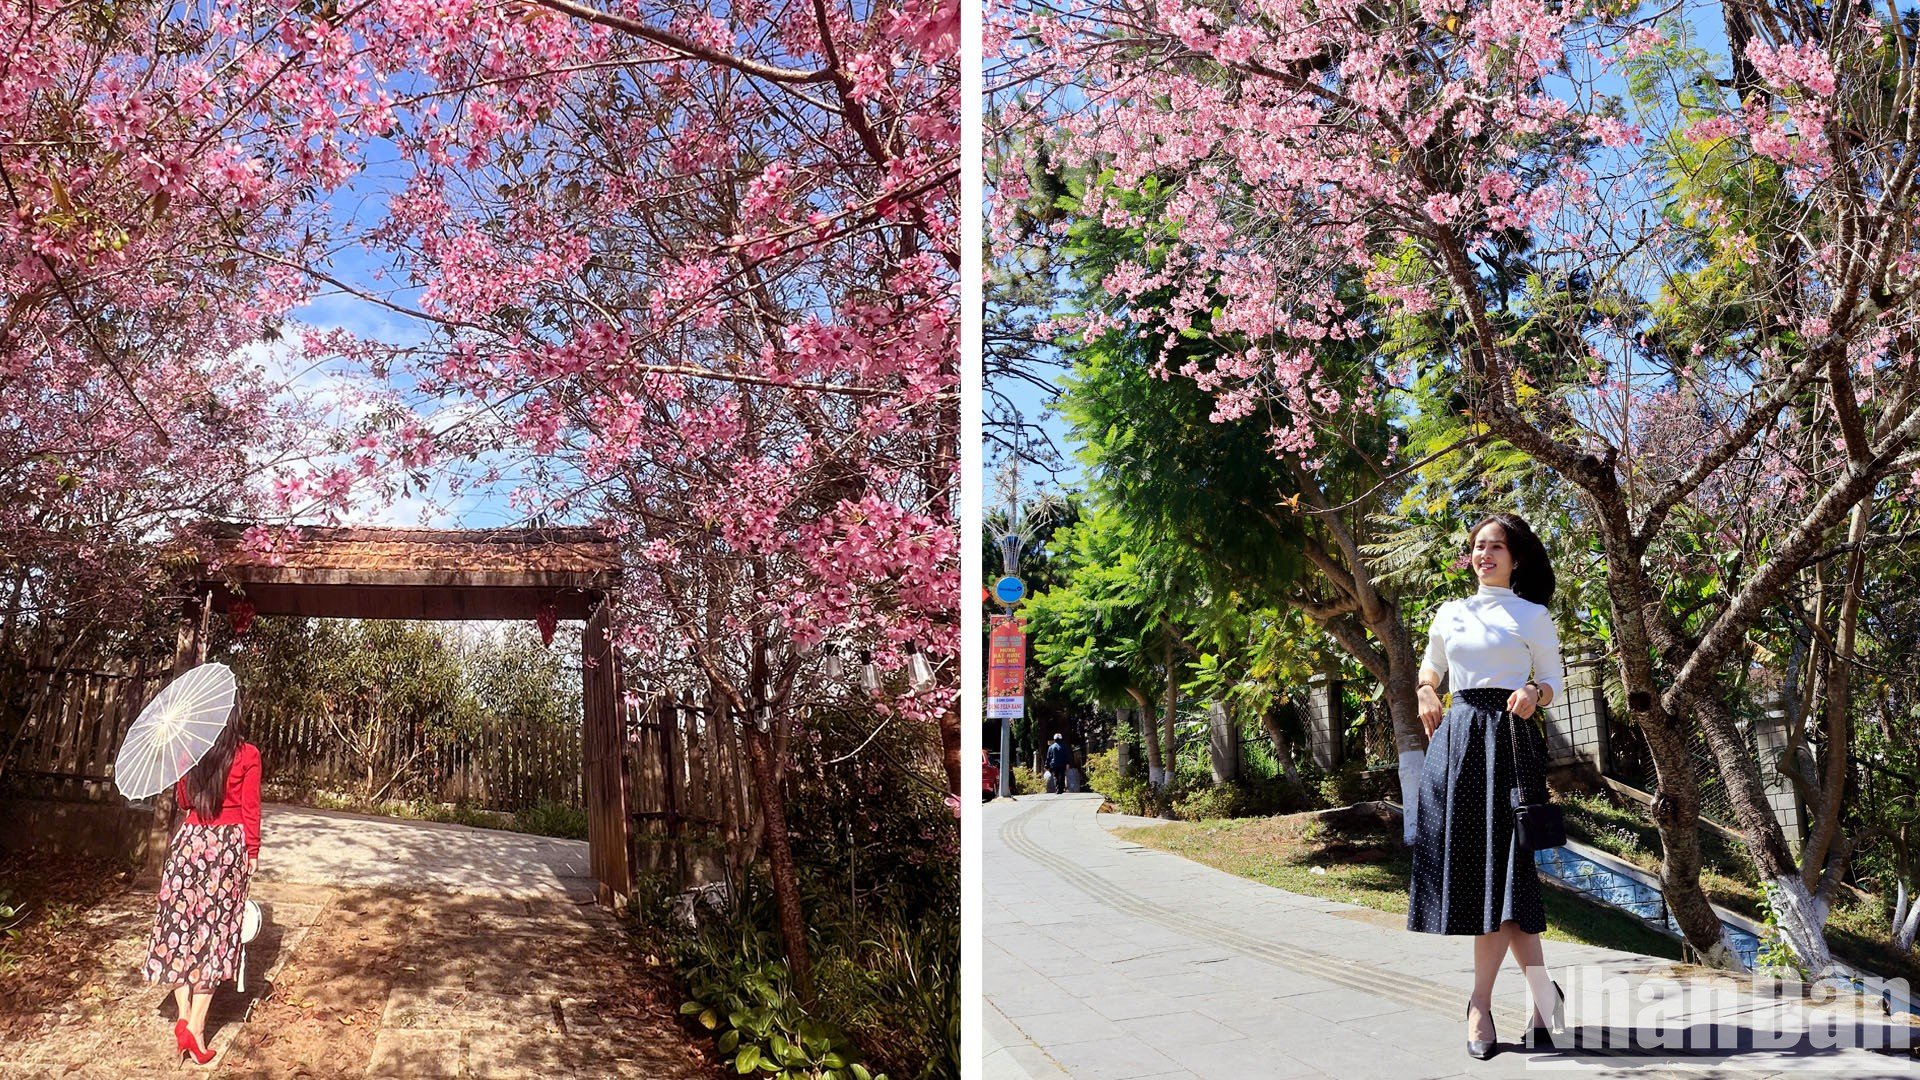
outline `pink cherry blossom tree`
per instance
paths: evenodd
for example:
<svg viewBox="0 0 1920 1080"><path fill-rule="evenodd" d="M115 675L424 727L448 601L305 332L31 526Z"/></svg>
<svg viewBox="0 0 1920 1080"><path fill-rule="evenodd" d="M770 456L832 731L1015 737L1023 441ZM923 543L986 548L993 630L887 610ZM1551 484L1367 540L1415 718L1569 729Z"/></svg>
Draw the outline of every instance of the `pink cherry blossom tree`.
<svg viewBox="0 0 1920 1080"><path fill-rule="evenodd" d="M312 438L313 412L261 366L259 347L309 286L282 262L301 259L311 207L271 160L272 119L251 106L246 42L230 37L205 43L156 5L53 5L0 3L0 296L0 534L6 604L0 654L26 647L23 634L71 652L150 610L167 577L153 559L154 544L179 541L181 523L194 517L245 512L259 502L276 470L296 468L324 448ZM274 261L245 257L248 248L273 254Z"/></svg>
<svg viewBox="0 0 1920 1080"><path fill-rule="evenodd" d="M1667 898L1692 945L1725 963L1732 957L1698 883L1698 785L1686 738L1700 724L1795 954L1818 971L1832 963L1821 933L1828 885L1810 891L1765 800L1762 765L1745 746L1722 683L1749 630L1867 498L1909 498L1920 431L1920 364L1914 363L1915 187L1902 133L1913 108L1912 30L1856 7L1727 6L1730 57L1694 49L1690 28L1607 5L1584 9L1527 0L1432 0L1389 6L1280 0L1248 8L1106 0L1067 9L1013 3L989 21L1011 177L993 211L1005 219L1025 196L1022 156L1042 152L1103 177L1071 211L1155 236L1150 258L1107 276L1114 309L1068 328L1079 333L1208 334L1234 358L1212 377L1226 412L1275 403L1274 452L1311 462L1340 409L1385 407L1418 376L1438 370L1488 431L1577 487L1605 556L1617 658L1634 719L1654 755ZM1667 589L1661 571L1677 526L1741 488L1758 492L1781 525L1714 597L1694 604ZM1319 342L1415 340L1422 346L1357 399L1321 364ZM1184 298L1146 311L1125 301L1172 284Z"/></svg>
<svg viewBox="0 0 1920 1080"><path fill-rule="evenodd" d="M509 14L475 7L462 19L360 32L388 40L367 78L396 100L384 137L404 154L407 186L370 242L391 253L438 332L422 384L502 415L509 442L548 461L523 495L533 513L584 513L626 540L636 555L621 639L637 653L690 662L733 709L753 765L789 956L806 986L804 930L786 832L778 756L804 715L802 687L819 686L823 645L863 651L894 672L919 648L946 669L955 652L957 573L953 496L957 433L954 204L957 196L957 4L731 10L723 17L695 7L618 14L558 1ZM957 793L958 717L950 688L882 706L940 724Z"/></svg>
<svg viewBox="0 0 1920 1080"><path fill-rule="evenodd" d="M956 480L957 473L957 0L769 5L521 3L421 0L262 4L209 1L184 5L0 5L12 49L0 98L0 154L12 201L0 261L12 297L0 350L13 371L69 356L75 371L36 394L44 404L79 386L116 388L150 414L156 442L175 446L208 398L262 420L220 428L223 449L260 446L268 407L239 393L231 357L315 291L344 292L421 326L427 342L403 345L336 331L294 334L306 360L358 364L393 387L350 428L315 432L318 447L243 496L191 508L252 516L340 515L369 493L434 475L452 490L502 482L501 460L517 459L523 480L511 496L528 518L591 520L627 541L634 572L618 619L631 666L663 683L696 672L733 705L754 758L787 944L804 985L804 932L780 808L780 746L795 735L814 696L858 693L851 674L829 687L821 669L830 651L872 657L883 675L878 711L940 728L950 789L958 795ZM115 347L134 337L167 341L200 375L150 383L150 359ZM917 650L940 676L932 688L912 688L904 670ZM185 460L170 467L214 478L218 472ZM36 435L17 457L59 440Z"/></svg>

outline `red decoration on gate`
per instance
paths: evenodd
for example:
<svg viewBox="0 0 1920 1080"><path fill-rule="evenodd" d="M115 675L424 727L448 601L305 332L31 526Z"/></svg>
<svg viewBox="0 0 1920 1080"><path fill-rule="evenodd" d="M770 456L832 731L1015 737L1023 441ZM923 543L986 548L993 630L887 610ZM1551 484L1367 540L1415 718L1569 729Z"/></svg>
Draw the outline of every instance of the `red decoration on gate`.
<svg viewBox="0 0 1920 1080"><path fill-rule="evenodd" d="M232 629L236 636L244 635L256 616L256 609L254 604L245 599L237 599L229 605L229 616Z"/></svg>
<svg viewBox="0 0 1920 1080"><path fill-rule="evenodd" d="M538 608L536 614L536 623L540 631L544 644L550 645L552 641L557 624L557 606L549 601Z"/></svg>

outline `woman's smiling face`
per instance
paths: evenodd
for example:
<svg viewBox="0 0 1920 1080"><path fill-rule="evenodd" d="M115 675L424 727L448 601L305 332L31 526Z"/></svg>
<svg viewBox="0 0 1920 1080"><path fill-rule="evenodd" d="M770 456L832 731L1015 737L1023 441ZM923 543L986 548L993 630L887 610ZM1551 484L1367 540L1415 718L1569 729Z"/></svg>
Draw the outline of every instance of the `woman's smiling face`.
<svg viewBox="0 0 1920 1080"><path fill-rule="evenodd" d="M1514 563L1504 529L1498 522L1489 522L1475 535L1470 552L1470 563L1482 585L1497 587L1510 587Z"/></svg>

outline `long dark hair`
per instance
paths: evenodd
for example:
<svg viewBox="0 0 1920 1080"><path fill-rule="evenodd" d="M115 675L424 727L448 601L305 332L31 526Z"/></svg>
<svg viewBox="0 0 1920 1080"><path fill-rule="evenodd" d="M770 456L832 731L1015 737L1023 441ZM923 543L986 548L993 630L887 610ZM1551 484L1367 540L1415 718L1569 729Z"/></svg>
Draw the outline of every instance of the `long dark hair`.
<svg viewBox="0 0 1920 1080"><path fill-rule="evenodd" d="M242 742L239 709L237 701L228 721L207 752L188 773L185 779L185 793L188 806L203 819L216 817L222 812L229 774L237 751Z"/></svg>
<svg viewBox="0 0 1920 1080"><path fill-rule="evenodd" d="M1556 578L1543 543L1523 519L1510 513L1494 513L1486 516L1472 526L1467 536L1467 553L1471 555L1473 543L1479 532L1488 524L1499 524L1502 528L1514 563L1511 586L1515 594L1521 598L1543 606L1549 605L1556 587Z"/></svg>

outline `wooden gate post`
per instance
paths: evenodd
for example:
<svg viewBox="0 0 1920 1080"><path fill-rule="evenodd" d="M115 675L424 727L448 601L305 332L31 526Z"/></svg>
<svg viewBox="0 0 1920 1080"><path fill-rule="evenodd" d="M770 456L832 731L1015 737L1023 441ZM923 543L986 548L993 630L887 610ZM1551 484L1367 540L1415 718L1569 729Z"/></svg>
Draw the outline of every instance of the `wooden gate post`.
<svg viewBox="0 0 1920 1080"><path fill-rule="evenodd" d="M178 814L177 799L169 789L156 795L142 865L135 883L143 887L157 886L163 871ZM178 628L175 654L167 684L205 661L208 652L213 593L208 590ZM146 702L133 702L128 709L127 721L130 725Z"/></svg>
<svg viewBox="0 0 1920 1080"><path fill-rule="evenodd" d="M633 887L628 859L628 810L622 772L625 744L614 655L608 636L610 617L609 606L603 599L590 615L583 638L583 776L588 815L590 865L598 886L598 900L604 905L617 908L625 905Z"/></svg>

